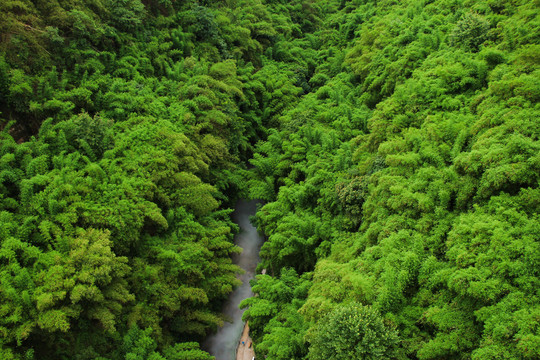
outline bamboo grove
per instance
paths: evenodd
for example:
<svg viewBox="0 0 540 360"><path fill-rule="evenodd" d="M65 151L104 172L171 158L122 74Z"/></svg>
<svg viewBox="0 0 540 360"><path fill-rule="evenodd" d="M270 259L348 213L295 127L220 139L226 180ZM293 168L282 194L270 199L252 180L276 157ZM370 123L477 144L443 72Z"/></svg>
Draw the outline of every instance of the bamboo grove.
<svg viewBox="0 0 540 360"><path fill-rule="evenodd" d="M263 200L254 221L265 237L259 268L268 270L251 283L255 296L243 301L258 357L270 359L475 359L536 359L540 357L540 69L540 2L536 0L221 0L2 0L0 10L0 359L212 360L199 344L226 320L220 313L221 305L238 282L239 269L230 256L241 251L232 241L238 228L229 217L236 200L243 197Z"/></svg>

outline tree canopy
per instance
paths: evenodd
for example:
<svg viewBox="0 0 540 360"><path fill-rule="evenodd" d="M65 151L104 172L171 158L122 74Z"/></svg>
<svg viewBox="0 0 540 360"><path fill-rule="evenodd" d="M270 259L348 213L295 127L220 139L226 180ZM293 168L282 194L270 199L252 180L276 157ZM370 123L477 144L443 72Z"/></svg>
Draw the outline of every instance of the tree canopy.
<svg viewBox="0 0 540 360"><path fill-rule="evenodd" d="M239 282L231 255L241 251L232 240L239 227L230 218L235 201L243 196L264 201L253 220L266 239L260 253L259 273L252 284L255 296L241 302L250 323L257 356L272 359L534 359L540 358L540 121L540 3L528 0L306 0L209 0L4 0L0 2L0 359L30 359L212 359L198 344L225 321L220 306Z"/></svg>

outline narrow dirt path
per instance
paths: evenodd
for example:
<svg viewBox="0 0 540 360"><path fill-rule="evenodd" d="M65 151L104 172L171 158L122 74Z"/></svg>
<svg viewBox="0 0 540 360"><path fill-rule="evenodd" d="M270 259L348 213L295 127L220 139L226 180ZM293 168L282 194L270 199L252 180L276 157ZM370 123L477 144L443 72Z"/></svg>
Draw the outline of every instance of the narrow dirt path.
<svg viewBox="0 0 540 360"><path fill-rule="evenodd" d="M249 326L247 322L246 323L237 349L236 356L236 360L251 360L256 356L253 349L252 340L249 335Z"/></svg>

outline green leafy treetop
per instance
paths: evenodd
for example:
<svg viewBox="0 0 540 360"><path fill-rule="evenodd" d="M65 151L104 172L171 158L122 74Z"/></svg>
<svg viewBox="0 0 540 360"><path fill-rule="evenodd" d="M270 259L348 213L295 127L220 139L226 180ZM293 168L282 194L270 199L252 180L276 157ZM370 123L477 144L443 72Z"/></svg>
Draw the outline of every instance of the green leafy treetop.
<svg viewBox="0 0 540 360"><path fill-rule="evenodd" d="M401 359L398 350L399 339L397 331L384 323L383 319L376 309L356 303L338 306L324 318L320 320L312 335L311 344L308 356L309 360L339 360L362 359L366 360L387 359Z"/></svg>

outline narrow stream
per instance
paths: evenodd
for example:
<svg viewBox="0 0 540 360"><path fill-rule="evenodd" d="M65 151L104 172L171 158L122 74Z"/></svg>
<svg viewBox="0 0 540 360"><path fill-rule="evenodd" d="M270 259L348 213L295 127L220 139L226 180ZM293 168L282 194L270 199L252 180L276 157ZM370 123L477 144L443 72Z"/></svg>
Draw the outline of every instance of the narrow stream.
<svg viewBox="0 0 540 360"><path fill-rule="evenodd" d="M249 281L254 278L256 265L259 261L259 251L263 241L262 237L258 234L256 228L249 222L249 217L255 214L256 210L257 200L248 201L244 200L240 200L237 204L233 213L233 220L240 226L240 231L235 238L235 244L244 249L241 254L234 254L233 261L245 270L245 274L241 275L242 285L230 294L229 298L223 308L223 313L233 321L230 323L226 323L222 328L218 329L217 333L208 337L202 347L217 359L215 360L234 360L236 348L240 339L244 324L241 319L243 311L238 308L241 301L253 295L250 286Z"/></svg>

